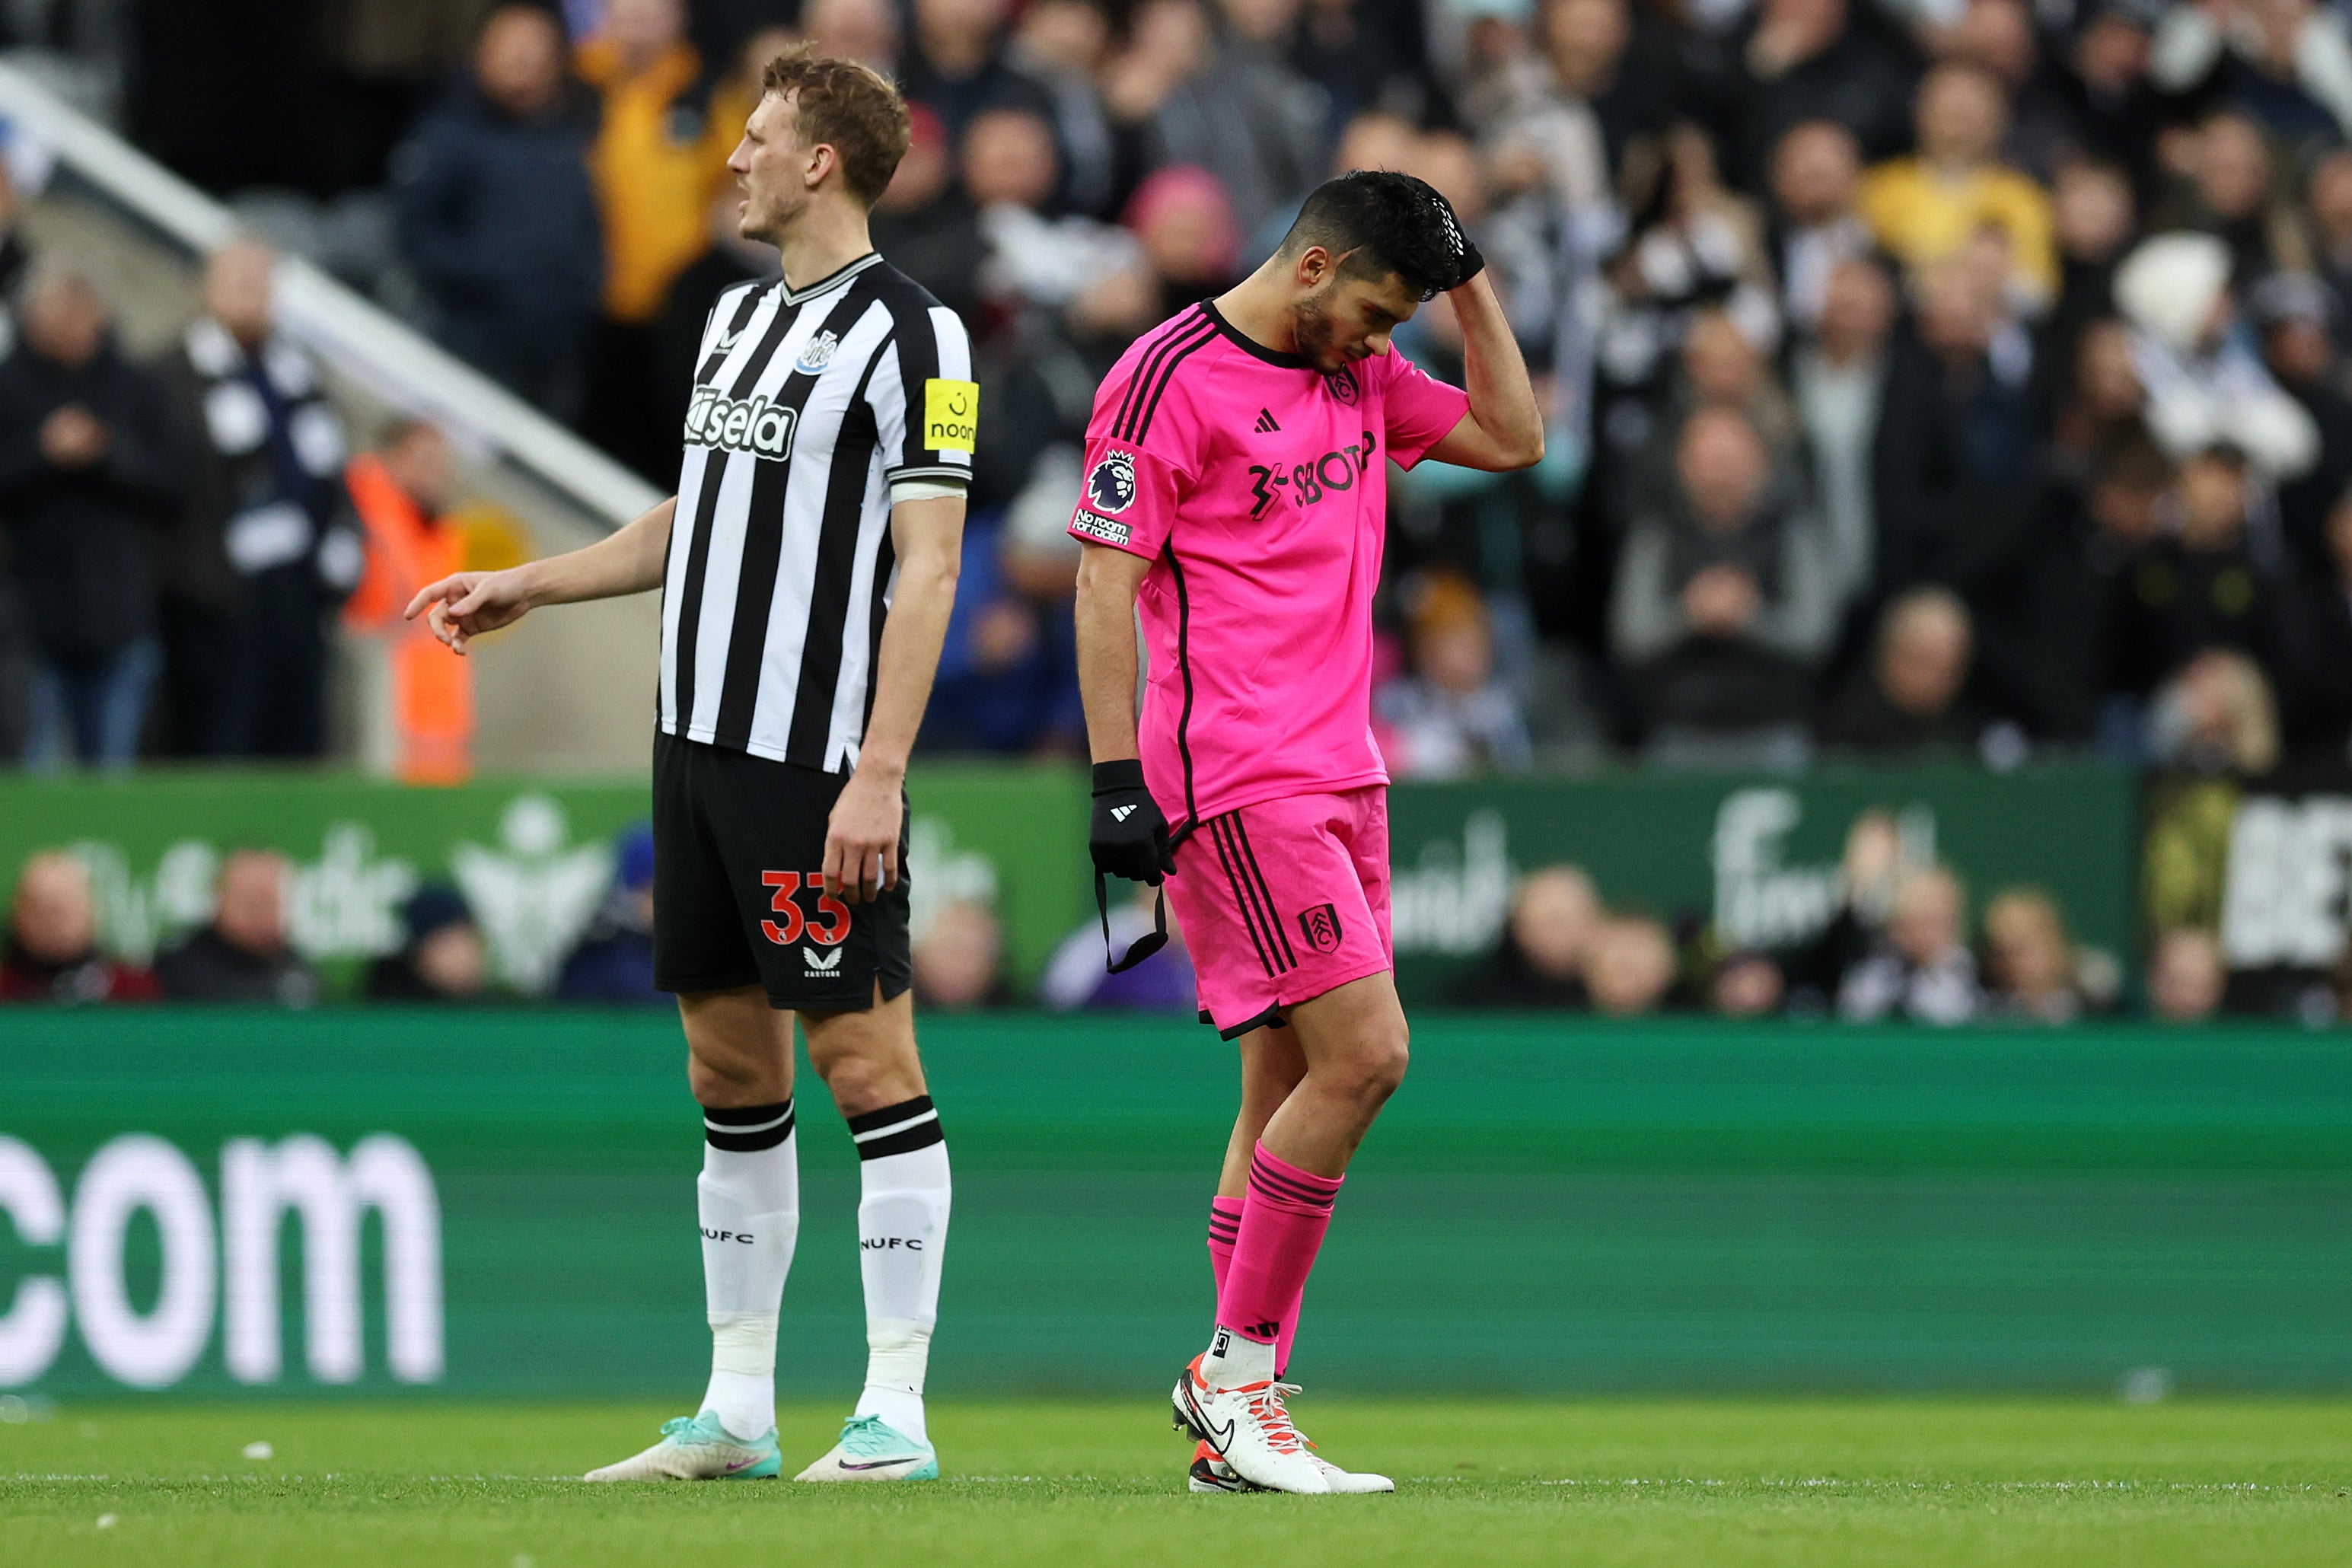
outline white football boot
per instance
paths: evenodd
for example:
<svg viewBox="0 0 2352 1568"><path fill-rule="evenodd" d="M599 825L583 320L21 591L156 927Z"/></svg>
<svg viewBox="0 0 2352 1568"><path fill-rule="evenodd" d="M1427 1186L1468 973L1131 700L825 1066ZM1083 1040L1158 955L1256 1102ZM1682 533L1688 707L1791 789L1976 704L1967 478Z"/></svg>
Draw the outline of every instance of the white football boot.
<svg viewBox="0 0 2352 1568"><path fill-rule="evenodd" d="M1198 1357L1181 1373L1171 1395L1176 1428L1198 1438L1240 1479L1264 1489L1320 1496L1334 1489L1284 1409L1282 1388L1271 1379L1231 1387L1212 1387L1202 1379Z"/></svg>
<svg viewBox="0 0 2352 1568"><path fill-rule="evenodd" d="M1204 1442L1199 1442L1188 1473L1188 1489L1194 1493L1244 1492L1265 1489L1244 1479ZM1389 1477L1369 1472L1349 1472L1315 1452L1310 1439L1309 1458L1324 1474L1329 1490L1333 1494L1391 1493L1397 1489ZM1276 1391L1283 1396L1298 1392L1298 1385L1277 1382Z"/></svg>
<svg viewBox="0 0 2352 1568"><path fill-rule="evenodd" d="M1318 1455L1310 1453L1310 1458L1325 1474L1328 1491L1334 1494L1358 1494L1393 1493L1396 1489L1392 1479L1377 1473L1347 1471Z"/></svg>
<svg viewBox="0 0 2352 1568"><path fill-rule="evenodd" d="M1312 1462L1324 1472L1329 1491L1335 1494L1393 1493L1395 1483L1389 1477L1369 1472L1349 1472L1323 1458L1310 1439L1307 1443L1308 1456ZM1286 1398L1303 1392L1298 1384L1277 1381L1275 1385L1275 1394L1286 1404Z"/></svg>
<svg viewBox="0 0 2352 1568"><path fill-rule="evenodd" d="M722 1426L714 1413L706 1411L692 1418L679 1417L663 1424L661 1441L633 1457L588 1473L583 1479L593 1482L673 1479L773 1479L780 1474L781 1458L775 1429L749 1443L736 1438Z"/></svg>
<svg viewBox="0 0 2352 1568"><path fill-rule="evenodd" d="M1194 1493L1254 1492L1265 1489L1243 1479L1218 1457L1205 1441L1196 1441L1195 1453L1188 1472L1188 1489Z"/></svg>
<svg viewBox="0 0 2352 1568"><path fill-rule="evenodd" d="M849 1418L835 1447L799 1474L795 1479L807 1482L905 1481L936 1480L940 1474L933 1445L908 1437L876 1415Z"/></svg>

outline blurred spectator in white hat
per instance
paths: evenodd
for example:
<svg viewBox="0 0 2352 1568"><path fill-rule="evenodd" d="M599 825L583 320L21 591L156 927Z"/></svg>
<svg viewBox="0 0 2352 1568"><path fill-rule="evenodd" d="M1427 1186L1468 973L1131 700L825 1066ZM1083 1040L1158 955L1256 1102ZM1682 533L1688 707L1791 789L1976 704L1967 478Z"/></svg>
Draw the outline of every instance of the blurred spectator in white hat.
<svg viewBox="0 0 2352 1568"><path fill-rule="evenodd" d="M212 253L205 268L202 312L159 368L191 433L188 504L165 564L161 608L165 659L162 697L165 752L177 757L312 759L325 751L330 616L360 581L365 549L341 478L347 455L345 431L311 355L277 328L274 296L275 254L256 241L236 240Z"/></svg>
<svg viewBox="0 0 2352 1568"><path fill-rule="evenodd" d="M2292 479L2311 468L2319 457L2318 434L2309 415L2274 382L2241 321L2230 288L2231 258L2224 241L2208 235L2172 232L2144 241L2123 262L2114 284L2118 309L2134 329L2133 361L2147 396L2144 416L2151 431L2176 459L2226 441L2244 451L2265 478Z"/></svg>

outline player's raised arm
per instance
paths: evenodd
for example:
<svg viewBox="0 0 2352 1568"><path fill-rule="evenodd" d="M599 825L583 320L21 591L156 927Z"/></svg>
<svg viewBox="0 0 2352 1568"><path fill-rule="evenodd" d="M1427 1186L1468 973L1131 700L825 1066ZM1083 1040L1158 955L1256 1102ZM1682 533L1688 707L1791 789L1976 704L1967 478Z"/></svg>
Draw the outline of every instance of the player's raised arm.
<svg viewBox="0 0 2352 1568"><path fill-rule="evenodd" d="M1465 342L1465 382L1470 407L1456 426L1426 454L1433 460L1488 471L1508 471L1530 467L1542 458L1546 444L1543 424L1527 369L1500 302L1482 269L1445 294L1462 328Z"/></svg>
<svg viewBox="0 0 2352 1568"><path fill-rule="evenodd" d="M497 572L460 572L425 586L404 612L412 620L424 613L435 636L461 656L473 637L513 624L537 606L632 595L659 587L676 506L675 496L661 502L604 540L580 549Z"/></svg>

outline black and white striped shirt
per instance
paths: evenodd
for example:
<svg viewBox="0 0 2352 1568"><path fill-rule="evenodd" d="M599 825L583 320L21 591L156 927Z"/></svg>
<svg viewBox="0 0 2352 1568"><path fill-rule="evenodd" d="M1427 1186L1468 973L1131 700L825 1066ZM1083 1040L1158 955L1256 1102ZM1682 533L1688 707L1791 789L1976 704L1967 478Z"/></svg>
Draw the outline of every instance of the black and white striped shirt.
<svg viewBox="0 0 2352 1568"><path fill-rule="evenodd" d="M664 583L658 723L665 732L836 773L855 766L872 699L880 637L897 573L888 514L896 500L961 493L971 477L978 399L966 330L957 315L873 253L797 292L777 278L743 284L720 295L707 324L684 432L685 448Z"/></svg>

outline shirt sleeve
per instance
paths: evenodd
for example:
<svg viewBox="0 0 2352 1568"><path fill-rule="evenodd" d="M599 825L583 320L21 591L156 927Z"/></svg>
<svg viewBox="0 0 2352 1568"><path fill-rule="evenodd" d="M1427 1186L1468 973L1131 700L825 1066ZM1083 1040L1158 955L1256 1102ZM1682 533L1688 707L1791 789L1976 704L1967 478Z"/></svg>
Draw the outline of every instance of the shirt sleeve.
<svg viewBox="0 0 2352 1568"><path fill-rule="evenodd" d="M1108 380L1098 394L1087 433L1079 495L1067 531L1073 537L1150 559L1159 554L1173 526L1179 500L1198 476L1197 427L1179 383L1167 383L1139 440L1127 434L1138 422L1127 407L1128 379Z"/></svg>
<svg viewBox="0 0 2352 1568"><path fill-rule="evenodd" d="M1409 470L1432 448L1447 436L1469 411L1468 397L1462 390L1430 377L1417 365L1391 348L1388 384L1384 400L1387 456Z"/></svg>
<svg viewBox="0 0 2352 1568"><path fill-rule="evenodd" d="M894 502L919 493L937 495L943 485L960 492L969 485L976 443L980 389L973 379L970 339L961 318L945 307L932 306L899 316L892 345L877 356L866 392Z"/></svg>

